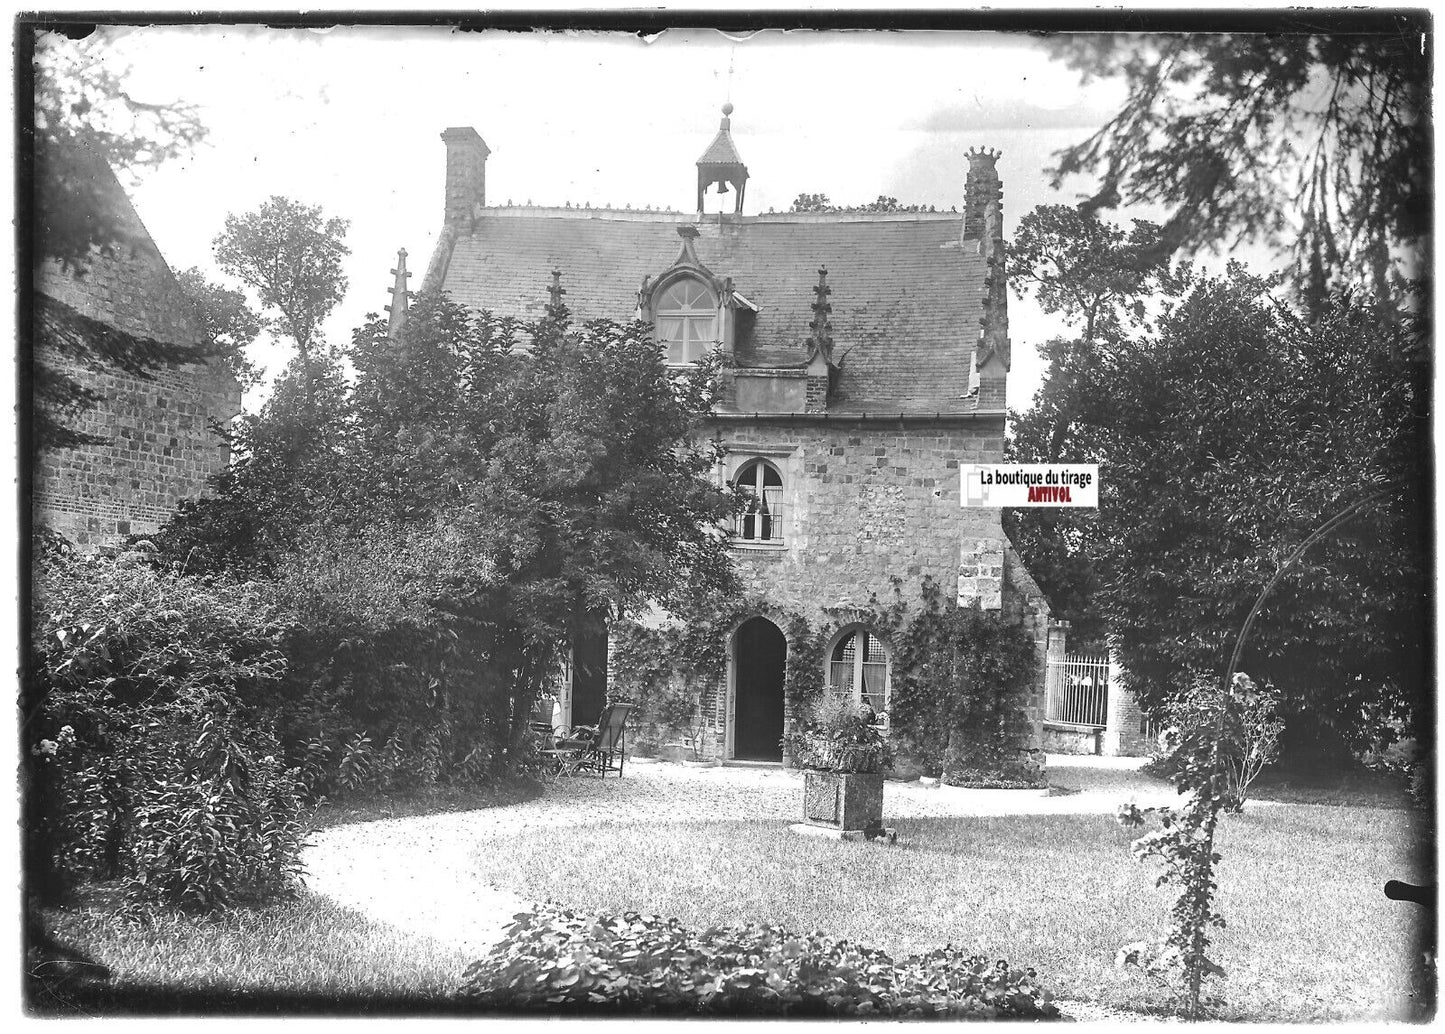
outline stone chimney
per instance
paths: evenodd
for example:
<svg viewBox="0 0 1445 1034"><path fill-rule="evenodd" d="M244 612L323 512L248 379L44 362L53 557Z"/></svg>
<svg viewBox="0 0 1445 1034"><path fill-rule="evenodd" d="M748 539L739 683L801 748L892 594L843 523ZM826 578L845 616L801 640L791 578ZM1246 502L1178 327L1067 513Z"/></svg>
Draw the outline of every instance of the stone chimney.
<svg viewBox="0 0 1445 1034"><path fill-rule="evenodd" d="M444 226L471 232L473 207L485 204L485 166L490 150L480 135L472 127L453 127L445 130L441 135L447 149L446 166Z"/></svg>
<svg viewBox="0 0 1445 1034"><path fill-rule="evenodd" d="M1000 214L1003 194L1002 185L995 164L1001 153L996 150L975 148L967 152L969 167L965 182L963 240L982 240L990 236L1001 238L1001 226L991 235L987 223L987 210L990 202L997 203Z"/></svg>

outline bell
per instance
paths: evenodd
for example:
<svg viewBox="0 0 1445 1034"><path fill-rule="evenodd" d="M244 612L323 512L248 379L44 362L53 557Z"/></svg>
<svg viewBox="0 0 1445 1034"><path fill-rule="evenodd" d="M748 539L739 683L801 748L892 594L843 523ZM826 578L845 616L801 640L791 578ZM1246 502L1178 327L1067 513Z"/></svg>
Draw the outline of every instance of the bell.
<svg viewBox="0 0 1445 1034"><path fill-rule="evenodd" d="M724 194L728 193L728 188L727 181L721 181L719 186L718 193L720 194Z"/></svg>

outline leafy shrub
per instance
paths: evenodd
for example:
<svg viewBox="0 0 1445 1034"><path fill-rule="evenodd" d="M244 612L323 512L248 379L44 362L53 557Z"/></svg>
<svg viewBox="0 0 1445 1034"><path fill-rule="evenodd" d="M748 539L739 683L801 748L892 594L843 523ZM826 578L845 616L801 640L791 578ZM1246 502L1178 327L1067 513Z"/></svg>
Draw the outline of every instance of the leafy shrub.
<svg viewBox="0 0 1445 1034"><path fill-rule="evenodd" d="M770 925L721 926L694 933L676 921L631 913L593 918L547 903L519 916L490 954L469 967L457 996L482 1005L518 1009L641 1012L672 1014L993 1018L1044 1018L1058 1015L1032 972L945 947L896 962L882 950L816 933L798 934Z"/></svg>
<svg viewBox="0 0 1445 1034"><path fill-rule="evenodd" d="M1252 679L1236 677L1228 693L1221 692L1216 680L1202 675L1192 680L1192 690L1188 695L1169 704L1165 712L1169 725L1160 737L1166 754L1159 768L1164 778L1171 778L1187 754L1180 749L1183 731L1221 727L1224 731L1218 742L1219 762L1227 776L1228 796L1226 811L1242 811L1248 788L1265 766L1273 762L1278 755L1280 734L1285 724L1277 716L1278 699L1271 693L1261 690Z"/></svg>
<svg viewBox="0 0 1445 1034"><path fill-rule="evenodd" d="M300 776L287 768L264 709L256 705L280 679L286 663L277 646L282 632L269 605L255 586L153 571L129 553L113 560L50 551L39 559L24 735L29 748L26 844L32 887L44 897L59 897L87 876L118 880L132 897L158 899L185 906L206 906L284 892L294 884L302 840Z"/></svg>
<svg viewBox="0 0 1445 1034"><path fill-rule="evenodd" d="M953 749L946 753L943 781L948 785L990 789L1010 789L1039 788L1048 786L1047 757L1043 750L1036 748L1004 747L992 744L971 744L965 749Z"/></svg>
<svg viewBox="0 0 1445 1034"><path fill-rule="evenodd" d="M297 550L278 558L274 573L276 592L291 619L283 646L289 661L285 690L273 701L277 727L288 760L299 769L312 796L412 789L444 783L479 785L496 777L511 702L488 658L486 632L464 607L455 606L460 584L486 584L488 569L453 527L440 520L413 524L389 522L357 531L322 523L303 532Z"/></svg>
<svg viewBox="0 0 1445 1034"><path fill-rule="evenodd" d="M834 694L828 694L814 705L802 730L784 737L785 748L799 767L846 773L877 773L891 769L892 751L888 739L877 726L877 717L871 709Z"/></svg>

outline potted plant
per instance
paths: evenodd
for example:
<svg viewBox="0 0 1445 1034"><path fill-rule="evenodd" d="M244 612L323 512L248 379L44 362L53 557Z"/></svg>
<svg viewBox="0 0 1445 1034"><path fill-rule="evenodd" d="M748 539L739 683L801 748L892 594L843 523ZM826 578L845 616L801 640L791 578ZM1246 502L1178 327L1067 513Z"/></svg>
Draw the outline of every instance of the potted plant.
<svg viewBox="0 0 1445 1034"><path fill-rule="evenodd" d="M785 737L784 747L805 773L804 818L807 824L849 832L870 832L882 829L883 786L886 772L891 768L892 750L873 710L830 695L818 705L801 730Z"/></svg>

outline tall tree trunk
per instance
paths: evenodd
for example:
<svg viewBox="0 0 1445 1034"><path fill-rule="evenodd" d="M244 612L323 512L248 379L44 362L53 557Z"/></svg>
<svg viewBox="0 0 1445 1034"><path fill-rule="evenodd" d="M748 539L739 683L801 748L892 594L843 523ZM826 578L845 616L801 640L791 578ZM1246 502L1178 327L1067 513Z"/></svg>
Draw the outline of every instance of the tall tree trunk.
<svg viewBox="0 0 1445 1034"><path fill-rule="evenodd" d="M532 713L552 666L544 648L532 648L525 651L523 662L519 669L519 676L513 690L511 719L507 747L506 775L509 779L518 776L522 746L528 731Z"/></svg>

